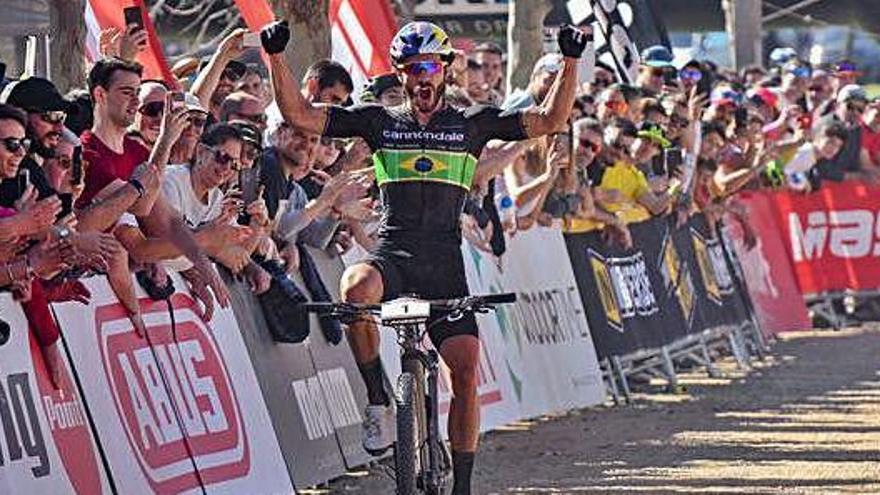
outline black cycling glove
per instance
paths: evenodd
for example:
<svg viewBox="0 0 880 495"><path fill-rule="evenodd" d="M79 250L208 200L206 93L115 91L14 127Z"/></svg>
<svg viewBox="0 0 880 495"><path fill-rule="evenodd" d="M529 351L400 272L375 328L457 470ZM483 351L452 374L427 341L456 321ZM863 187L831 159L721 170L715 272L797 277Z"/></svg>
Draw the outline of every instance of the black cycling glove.
<svg viewBox="0 0 880 495"><path fill-rule="evenodd" d="M263 48L270 55L283 52L290 39L290 29L287 21L276 21L266 26L261 30L260 37Z"/></svg>
<svg viewBox="0 0 880 495"><path fill-rule="evenodd" d="M580 58L588 42L589 36L579 29L571 25L566 24L561 27L558 34L558 42L561 52L564 57L575 58Z"/></svg>

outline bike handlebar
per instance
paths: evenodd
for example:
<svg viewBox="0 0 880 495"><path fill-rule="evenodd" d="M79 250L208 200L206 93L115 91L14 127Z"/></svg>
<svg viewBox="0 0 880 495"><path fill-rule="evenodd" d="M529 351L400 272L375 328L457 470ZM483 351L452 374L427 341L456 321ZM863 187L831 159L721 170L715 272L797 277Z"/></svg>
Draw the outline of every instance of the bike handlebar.
<svg viewBox="0 0 880 495"><path fill-rule="evenodd" d="M515 303L517 298L516 293L505 293L480 296L469 296L453 299L429 300L423 302L428 302L433 310L444 312L463 311L476 311L480 309L493 307L497 305ZM372 313L381 311L382 304L359 304L351 303L309 302L300 305L305 311L318 314L347 314Z"/></svg>

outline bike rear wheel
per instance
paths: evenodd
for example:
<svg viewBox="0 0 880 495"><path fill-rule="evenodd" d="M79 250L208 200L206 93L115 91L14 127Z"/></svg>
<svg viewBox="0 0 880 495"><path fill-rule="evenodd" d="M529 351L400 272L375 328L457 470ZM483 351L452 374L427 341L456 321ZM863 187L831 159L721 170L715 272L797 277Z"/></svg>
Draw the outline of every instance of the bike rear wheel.
<svg viewBox="0 0 880 495"><path fill-rule="evenodd" d="M417 493L417 457L419 453L418 425L417 423L419 402L417 399L419 390L416 377L413 373L405 372L399 375L396 398L396 416L397 438L395 450L395 467L397 495L413 495Z"/></svg>

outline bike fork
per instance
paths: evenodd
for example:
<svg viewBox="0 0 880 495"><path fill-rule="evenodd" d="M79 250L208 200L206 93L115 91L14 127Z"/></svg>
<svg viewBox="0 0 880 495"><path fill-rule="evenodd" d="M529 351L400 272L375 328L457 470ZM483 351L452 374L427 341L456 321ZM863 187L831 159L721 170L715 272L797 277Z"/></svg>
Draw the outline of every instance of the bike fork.
<svg viewBox="0 0 880 495"><path fill-rule="evenodd" d="M449 462L445 457L445 450L439 428L439 397L438 390L439 358L436 351L432 350L427 353L426 360L426 405L428 422L427 429L428 460L429 464L425 474L428 481L428 494L440 494L444 485L445 470L443 465Z"/></svg>

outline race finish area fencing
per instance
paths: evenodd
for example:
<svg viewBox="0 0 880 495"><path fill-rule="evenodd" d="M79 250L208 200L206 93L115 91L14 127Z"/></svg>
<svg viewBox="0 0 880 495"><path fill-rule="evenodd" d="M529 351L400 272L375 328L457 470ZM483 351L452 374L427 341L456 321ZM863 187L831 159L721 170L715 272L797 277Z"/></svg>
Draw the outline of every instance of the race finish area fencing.
<svg viewBox="0 0 880 495"><path fill-rule="evenodd" d="M295 487L317 486L373 461L359 446L366 394L345 338L333 346L313 321L310 336L298 345L274 341L262 308L247 286L228 277L233 305L205 322L178 275L173 275L176 293L168 301L153 301L139 292L148 330L147 339L138 337L103 276L86 279L92 302L53 304L53 313L62 331L61 352L66 372L57 390L51 383L43 357L18 303L8 294L0 298L3 318L11 327L10 339L0 347L0 420L3 432L0 492L16 493L26 486L28 493L291 493ZM472 293L518 292L517 304L480 317L482 432L520 420L597 405L610 396L616 403L631 400L630 385L634 377L663 379L670 391L676 390L678 369L697 366L714 375L713 359L730 354L742 368L763 355L776 333L810 327L806 304L844 295L871 296L877 286L876 211L864 202L878 190L860 183L842 183L812 194L746 193L738 198L754 215L759 242L749 249L735 220L714 231L701 214L680 225L670 216L629 224L636 248L627 250L606 241L600 231L562 234L557 228L536 228L515 234L500 260L464 242L462 249ZM344 265L340 257L312 248L307 249L334 299ZM389 381L395 380L396 346L385 334L382 350ZM448 372L441 374L441 420L445 422L449 399Z"/></svg>

